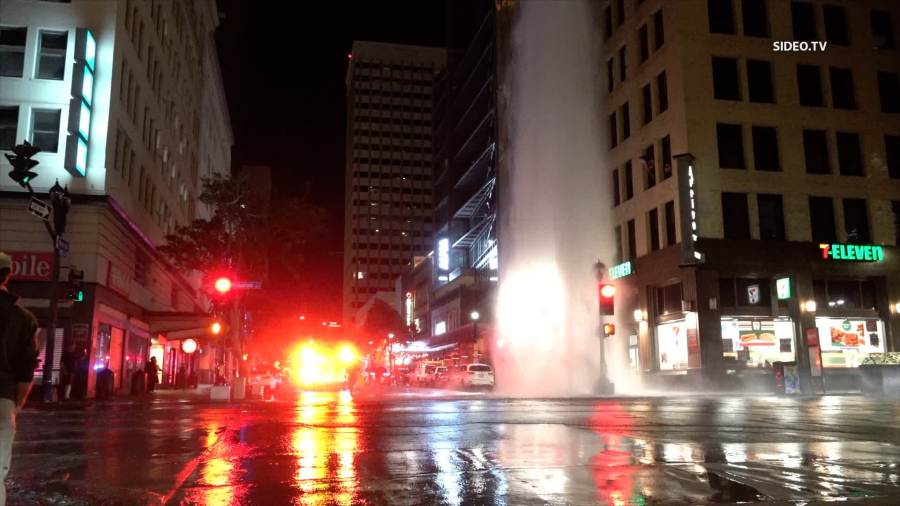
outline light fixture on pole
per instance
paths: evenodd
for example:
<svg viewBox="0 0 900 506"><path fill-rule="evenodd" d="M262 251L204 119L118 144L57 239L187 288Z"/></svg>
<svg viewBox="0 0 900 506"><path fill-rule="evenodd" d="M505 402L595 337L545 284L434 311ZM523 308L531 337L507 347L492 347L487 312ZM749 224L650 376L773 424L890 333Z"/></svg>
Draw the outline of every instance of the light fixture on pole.
<svg viewBox="0 0 900 506"><path fill-rule="evenodd" d="M639 323L645 320L644 313L645 312L641 309L635 309L633 314L634 316L634 320Z"/></svg>

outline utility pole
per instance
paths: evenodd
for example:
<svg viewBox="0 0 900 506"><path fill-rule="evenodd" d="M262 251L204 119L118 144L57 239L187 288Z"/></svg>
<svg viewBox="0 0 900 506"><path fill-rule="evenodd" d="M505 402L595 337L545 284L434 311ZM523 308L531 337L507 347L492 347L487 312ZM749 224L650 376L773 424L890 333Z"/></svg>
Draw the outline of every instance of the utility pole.
<svg viewBox="0 0 900 506"><path fill-rule="evenodd" d="M67 188L59 187L58 180L48 192L52 202L49 206L35 196L35 193L30 183L38 174L30 170L40 163L31 158L41 150L26 141L12 149L13 154L4 154L14 169L9 173L10 178L27 190L31 196L29 211L42 219L53 244L53 264L50 288L49 318L45 342L45 354L43 364L42 382L44 402L53 402L54 388L52 378L59 291L58 287L61 267L61 259L60 249L64 242L62 236L65 231L68 213L71 203Z"/></svg>

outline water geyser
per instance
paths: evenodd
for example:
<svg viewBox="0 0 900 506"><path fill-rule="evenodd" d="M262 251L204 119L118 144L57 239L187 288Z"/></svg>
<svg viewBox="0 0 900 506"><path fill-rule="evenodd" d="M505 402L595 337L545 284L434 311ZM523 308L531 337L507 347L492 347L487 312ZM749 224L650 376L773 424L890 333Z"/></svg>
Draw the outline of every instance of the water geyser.
<svg viewBox="0 0 900 506"><path fill-rule="evenodd" d="M501 103L507 104L501 124L506 128L505 167L500 181L502 198L499 216L500 285L497 311L499 326L493 352L499 393L526 397L600 394L603 371L595 264L599 261L611 267L614 255L611 176L605 157L606 136L601 106L600 43L596 2L579 0L518 2L512 13L511 51L502 88ZM608 363L625 354L611 350L615 343L607 343Z"/></svg>

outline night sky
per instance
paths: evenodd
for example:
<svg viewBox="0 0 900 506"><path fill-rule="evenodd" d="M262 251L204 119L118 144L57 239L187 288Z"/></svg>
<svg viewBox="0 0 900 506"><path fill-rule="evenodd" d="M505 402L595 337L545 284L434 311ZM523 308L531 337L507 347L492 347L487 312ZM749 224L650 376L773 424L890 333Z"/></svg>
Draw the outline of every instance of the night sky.
<svg viewBox="0 0 900 506"><path fill-rule="evenodd" d="M218 48L235 138L233 165L235 169L243 165L267 165L273 168L273 199L280 199L309 185L316 200L329 213L328 236L304 264L310 277L299 286L292 282L278 282L278 272L271 273L269 287L280 292L302 311L329 319L340 319L343 224L343 193L345 146L345 80L347 58L353 39L436 46L445 46L446 2L439 0L342 0L286 2L271 0L217 0L224 16L217 33Z"/></svg>

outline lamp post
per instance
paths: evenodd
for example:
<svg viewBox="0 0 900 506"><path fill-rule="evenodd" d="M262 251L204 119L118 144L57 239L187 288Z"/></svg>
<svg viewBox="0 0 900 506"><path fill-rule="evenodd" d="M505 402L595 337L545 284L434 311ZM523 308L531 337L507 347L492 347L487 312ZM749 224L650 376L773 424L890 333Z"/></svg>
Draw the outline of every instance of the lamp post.
<svg viewBox="0 0 900 506"><path fill-rule="evenodd" d="M396 382L395 373L394 353L393 346L393 341L396 335L392 332L388 334L388 351L389 367L391 379L392 384Z"/></svg>
<svg viewBox="0 0 900 506"><path fill-rule="evenodd" d="M476 362L480 362L480 354L477 346L478 342L477 325L478 321L480 318L480 314L477 310L473 310L469 315L473 325L473 352L474 358Z"/></svg>

